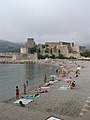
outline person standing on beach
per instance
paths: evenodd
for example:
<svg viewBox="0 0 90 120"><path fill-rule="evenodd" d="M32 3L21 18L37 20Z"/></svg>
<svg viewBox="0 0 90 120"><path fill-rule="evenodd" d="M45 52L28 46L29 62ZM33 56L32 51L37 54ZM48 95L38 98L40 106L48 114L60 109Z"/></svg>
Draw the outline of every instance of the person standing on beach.
<svg viewBox="0 0 90 120"><path fill-rule="evenodd" d="M47 81L47 75L45 73L44 79L44 83L48 82Z"/></svg>
<svg viewBox="0 0 90 120"><path fill-rule="evenodd" d="M28 80L26 80L26 84L28 87Z"/></svg>
<svg viewBox="0 0 90 120"><path fill-rule="evenodd" d="M24 95L26 95L26 86L24 82Z"/></svg>
<svg viewBox="0 0 90 120"><path fill-rule="evenodd" d="M16 99L19 99L19 89L17 85L16 88Z"/></svg>

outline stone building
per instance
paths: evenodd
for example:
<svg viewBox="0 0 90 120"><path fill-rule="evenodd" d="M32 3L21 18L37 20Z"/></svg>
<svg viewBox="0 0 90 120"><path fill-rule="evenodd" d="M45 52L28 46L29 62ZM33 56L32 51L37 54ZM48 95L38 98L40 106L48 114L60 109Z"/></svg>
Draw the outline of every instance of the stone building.
<svg viewBox="0 0 90 120"><path fill-rule="evenodd" d="M57 56L62 55L69 58L70 57L80 58L80 52L85 51L86 48L84 46L74 45L74 43L66 42L58 41L60 42L47 42L44 44L40 44L36 45L34 39L35 38L27 38L27 40L25 44L25 47L24 47L20 49L20 54L19 54L15 57L14 55L14 58L22 60L33 60L33 61L39 58L37 57L40 55L44 56L46 55L50 56L49 57L53 55L56 57L59 57Z"/></svg>
<svg viewBox="0 0 90 120"><path fill-rule="evenodd" d="M58 41L60 42L46 42L45 45L43 45L39 44L38 48L40 49L40 53L43 55L47 55L46 54L49 56L53 55L52 54L56 56L56 57L60 55L59 54L65 55L63 56L70 58L68 57L72 57L79 58L80 56L80 52L84 51L86 48L83 46L74 45L74 43L66 42Z"/></svg>
<svg viewBox="0 0 90 120"><path fill-rule="evenodd" d="M35 50L35 43L34 38L27 38L27 42L25 43L25 47L21 48L20 50L20 54L14 55L13 59L20 60L32 60L33 61L37 59L37 54Z"/></svg>
<svg viewBox="0 0 90 120"><path fill-rule="evenodd" d="M25 45L27 55L28 54L30 54L30 49L35 47L35 43L34 38L27 38L27 41Z"/></svg>

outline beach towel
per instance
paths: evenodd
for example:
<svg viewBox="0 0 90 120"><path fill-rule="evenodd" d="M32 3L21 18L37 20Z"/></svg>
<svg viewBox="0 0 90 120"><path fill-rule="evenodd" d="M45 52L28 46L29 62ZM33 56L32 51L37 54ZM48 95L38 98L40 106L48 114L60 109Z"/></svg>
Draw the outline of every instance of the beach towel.
<svg viewBox="0 0 90 120"><path fill-rule="evenodd" d="M58 76L54 75L50 75L50 78L56 78Z"/></svg>
<svg viewBox="0 0 90 120"><path fill-rule="evenodd" d="M38 93L37 94L31 95L25 95L24 98L29 99L34 99L40 96Z"/></svg>
<svg viewBox="0 0 90 120"><path fill-rule="evenodd" d="M60 87L61 90L67 90L67 87Z"/></svg>
<svg viewBox="0 0 90 120"><path fill-rule="evenodd" d="M50 84L52 84L56 82L58 82L58 80L53 80L55 81L49 81Z"/></svg>
<svg viewBox="0 0 90 120"><path fill-rule="evenodd" d="M63 78L64 81L67 82L71 80L70 78Z"/></svg>
<svg viewBox="0 0 90 120"><path fill-rule="evenodd" d="M32 99L18 99L20 100L16 100L14 103L20 104L19 103L21 100L23 104L27 104L33 101Z"/></svg>
<svg viewBox="0 0 90 120"><path fill-rule="evenodd" d="M60 119L55 117L51 117L45 120L64 120L60 118Z"/></svg>
<svg viewBox="0 0 90 120"><path fill-rule="evenodd" d="M68 86L63 85L57 90L67 90L68 88Z"/></svg>
<svg viewBox="0 0 90 120"><path fill-rule="evenodd" d="M63 78L61 77L56 77L55 80L61 80Z"/></svg>
<svg viewBox="0 0 90 120"><path fill-rule="evenodd" d="M51 87L42 87L44 86L40 87L43 89L47 89Z"/></svg>

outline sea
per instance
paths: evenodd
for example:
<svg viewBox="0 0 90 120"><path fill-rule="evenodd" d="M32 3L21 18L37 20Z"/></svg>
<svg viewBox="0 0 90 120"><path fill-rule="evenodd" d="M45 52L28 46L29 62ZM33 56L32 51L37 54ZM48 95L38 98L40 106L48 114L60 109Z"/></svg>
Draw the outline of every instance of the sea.
<svg viewBox="0 0 90 120"><path fill-rule="evenodd" d="M54 74L55 72L56 71L52 68L48 66L36 64L0 64L0 101L5 101L11 99L13 97L15 97L15 87L18 86L21 94L22 92L23 94L23 84L27 82L25 81L28 80L28 85L31 91L34 88L38 88L40 85L44 83L43 79L45 74L49 75L48 76L48 79L50 79L50 74Z"/></svg>

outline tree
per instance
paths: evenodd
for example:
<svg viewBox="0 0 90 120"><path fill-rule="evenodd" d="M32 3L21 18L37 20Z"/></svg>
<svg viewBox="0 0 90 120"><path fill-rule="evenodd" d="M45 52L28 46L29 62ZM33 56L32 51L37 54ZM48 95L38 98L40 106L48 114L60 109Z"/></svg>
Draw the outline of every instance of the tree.
<svg viewBox="0 0 90 120"><path fill-rule="evenodd" d="M83 52L80 53L81 56L86 57L90 57L90 49L88 50L87 50Z"/></svg>
<svg viewBox="0 0 90 120"><path fill-rule="evenodd" d="M35 51L36 53L36 47L32 47L34 48L28 48L28 53L33 54L34 54Z"/></svg>
<svg viewBox="0 0 90 120"><path fill-rule="evenodd" d="M38 56L38 59L44 59L44 58L40 53Z"/></svg>
<svg viewBox="0 0 90 120"><path fill-rule="evenodd" d="M44 60L46 58L49 58L49 55L47 54L44 56L43 55Z"/></svg>
<svg viewBox="0 0 90 120"><path fill-rule="evenodd" d="M59 57L59 59L64 59L65 58L64 55L60 54Z"/></svg>
<svg viewBox="0 0 90 120"><path fill-rule="evenodd" d="M50 55L50 58L55 59L55 55L53 53L51 57Z"/></svg>

